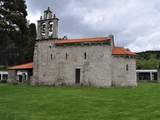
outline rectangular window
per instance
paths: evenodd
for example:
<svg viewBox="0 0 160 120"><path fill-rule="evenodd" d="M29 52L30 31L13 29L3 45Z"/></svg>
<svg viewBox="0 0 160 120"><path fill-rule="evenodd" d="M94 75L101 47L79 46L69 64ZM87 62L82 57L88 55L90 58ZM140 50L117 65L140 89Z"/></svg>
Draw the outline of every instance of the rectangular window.
<svg viewBox="0 0 160 120"><path fill-rule="evenodd" d="M53 55L51 53L50 58L51 56L51 61L53 59Z"/></svg>
<svg viewBox="0 0 160 120"><path fill-rule="evenodd" d="M3 80L7 80L8 79L8 75L7 74L3 74L2 79Z"/></svg>
<svg viewBox="0 0 160 120"><path fill-rule="evenodd" d="M84 59L87 59L87 55L85 51L84 55Z"/></svg>
<svg viewBox="0 0 160 120"><path fill-rule="evenodd" d="M68 54L66 52L66 56L65 57L67 61L68 58Z"/></svg>
<svg viewBox="0 0 160 120"><path fill-rule="evenodd" d="M129 69L128 63L126 66L126 71L130 70Z"/></svg>

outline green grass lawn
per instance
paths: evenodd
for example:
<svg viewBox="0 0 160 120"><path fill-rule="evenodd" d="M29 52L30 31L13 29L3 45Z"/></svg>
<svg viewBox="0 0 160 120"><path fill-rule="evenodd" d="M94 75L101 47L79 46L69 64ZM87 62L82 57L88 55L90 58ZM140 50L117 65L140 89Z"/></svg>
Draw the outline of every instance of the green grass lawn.
<svg viewBox="0 0 160 120"><path fill-rule="evenodd" d="M6 85L0 84L0 120L160 120L160 84L147 83L149 84L144 83L139 85L139 87L135 88L75 88L71 88L39 87L23 86L17 85L19 86Z"/></svg>

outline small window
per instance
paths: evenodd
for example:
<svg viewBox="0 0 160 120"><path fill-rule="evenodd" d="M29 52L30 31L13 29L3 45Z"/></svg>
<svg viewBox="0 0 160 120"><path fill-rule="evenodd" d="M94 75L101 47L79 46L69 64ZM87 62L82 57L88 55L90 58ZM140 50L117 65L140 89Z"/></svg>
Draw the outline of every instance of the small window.
<svg viewBox="0 0 160 120"><path fill-rule="evenodd" d="M130 70L129 69L128 63L126 66L126 71Z"/></svg>
<svg viewBox="0 0 160 120"><path fill-rule="evenodd" d="M87 59L87 55L85 51L84 55L84 59Z"/></svg>
<svg viewBox="0 0 160 120"><path fill-rule="evenodd" d="M66 56L65 57L67 61L68 58L68 54L66 52Z"/></svg>
<svg viewBox="0 0 160 120"><path fill-rule="evenodd" d="M51 53L50 58L51 56L51 61L53 59L53 55Z"/></svg>
<svg viewBox="0 0 160 120"><path fill-rule="evenodd" d="M7 74L3 74L2 76L2 80L7 80L8 79L8 75Z"/></svg>

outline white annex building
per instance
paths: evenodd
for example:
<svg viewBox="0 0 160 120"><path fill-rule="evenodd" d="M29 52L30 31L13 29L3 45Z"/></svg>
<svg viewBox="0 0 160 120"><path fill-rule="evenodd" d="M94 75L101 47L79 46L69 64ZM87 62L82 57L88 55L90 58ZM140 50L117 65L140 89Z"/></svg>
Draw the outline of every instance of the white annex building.
<svg viewBox="0 0 160 120"><path fill-rule="evenodd" d="M35 46L33 66L33 78L31 82L32 85L48 85L59 86L57 85L74 86L78 85L87 86L105 87L118 86L137 86L136 75L136 66L135 53L131 52L130 50L114 46L114 38L112 35L105 37L88 38L72 39L67 39L66 37L62 38L58 38L58 23L59 19L55 15L53 15L51 10L48 7L48 10L44 11L44 14L38 22L38 33L36 42Z"/></svg>

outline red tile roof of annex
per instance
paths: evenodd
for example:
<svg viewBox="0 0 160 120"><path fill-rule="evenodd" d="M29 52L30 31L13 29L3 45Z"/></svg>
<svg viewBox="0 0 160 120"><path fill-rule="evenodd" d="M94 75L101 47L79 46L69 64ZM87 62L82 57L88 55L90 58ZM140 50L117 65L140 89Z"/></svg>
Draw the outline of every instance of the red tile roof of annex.
<svg viewBox="0 0 160 120"><path fill-rule="evenodd" d="M20 64L22 65L17 65L7 68L10 70L23 70L32 69L33 67L33 63L31 61L30 63Z"/></svg>

